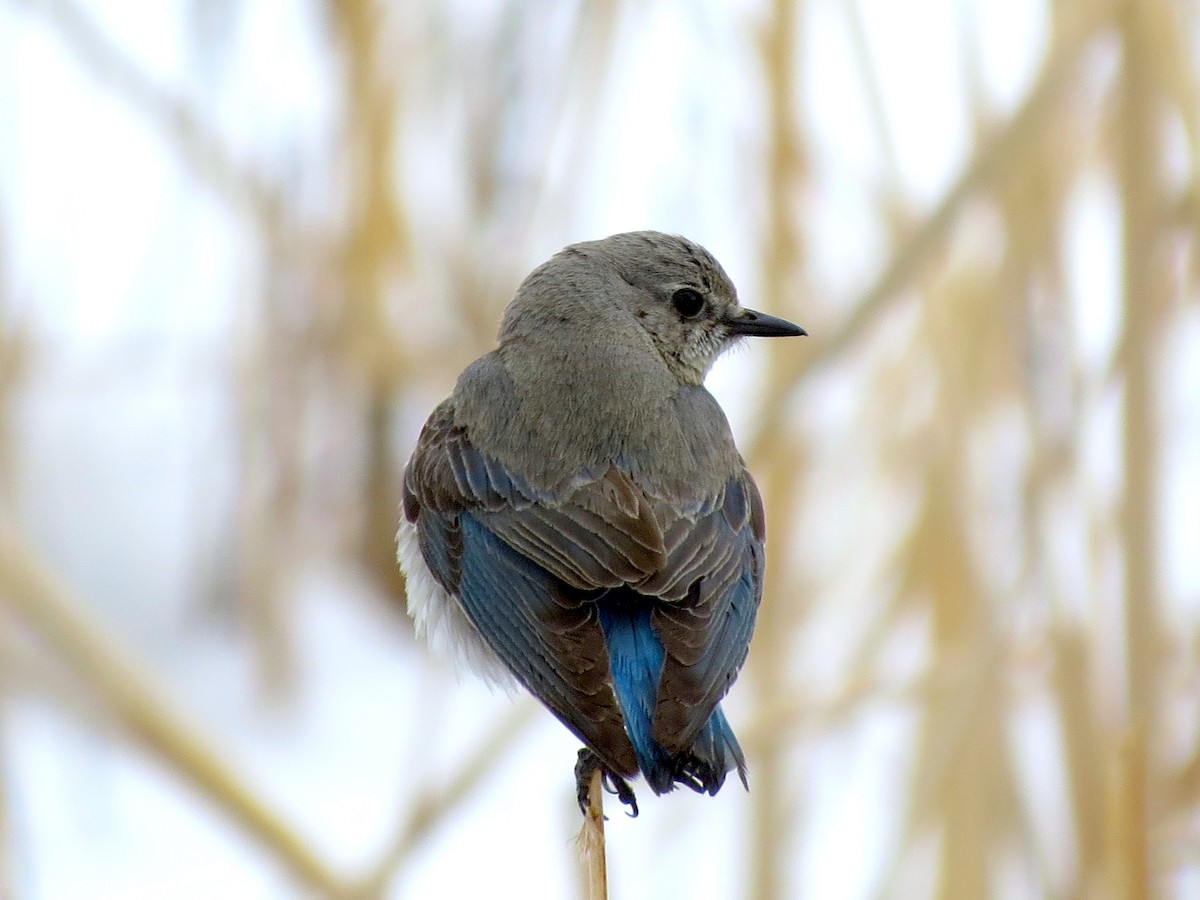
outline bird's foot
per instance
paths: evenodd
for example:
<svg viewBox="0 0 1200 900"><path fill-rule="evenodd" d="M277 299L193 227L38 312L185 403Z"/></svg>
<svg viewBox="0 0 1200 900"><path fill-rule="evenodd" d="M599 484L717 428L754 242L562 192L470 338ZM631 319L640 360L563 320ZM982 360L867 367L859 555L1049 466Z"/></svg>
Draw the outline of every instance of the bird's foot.
<svg viewBox="0 0 1200 900"><path fill-rule="evenodd" d="M691 754L683 754L676 758L673 776L675 782L683 785L698 793L707 793L711 795L715 795L724 782L724 772L718 771L709 763Z"/></svg>
<svg viewBox="0 0 1200 900"><path fill-rule="evenodd" d="M578 805L586 816L589 805L590 782L595 771L600 771L602 776L602 785L608 792L614 794L622 804L630 808L629 817L638 817L638 807L634 791L625 779L608 769L594 752L587 748L582 748L579 752L575 769Z"/></svg>

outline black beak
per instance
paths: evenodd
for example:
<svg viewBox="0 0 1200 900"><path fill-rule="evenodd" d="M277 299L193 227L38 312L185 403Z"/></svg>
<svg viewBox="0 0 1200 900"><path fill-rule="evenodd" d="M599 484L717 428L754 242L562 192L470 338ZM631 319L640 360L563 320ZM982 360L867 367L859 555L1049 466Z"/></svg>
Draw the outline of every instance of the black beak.
<svg viewBox="0 0 1200 900"><path fill-rule="evenodd" d="M744 309L740 316L726 320L726 324L731 335L775 337L792 336L804 336L808 333L802 328L789 321L749 309Z"/></svg>

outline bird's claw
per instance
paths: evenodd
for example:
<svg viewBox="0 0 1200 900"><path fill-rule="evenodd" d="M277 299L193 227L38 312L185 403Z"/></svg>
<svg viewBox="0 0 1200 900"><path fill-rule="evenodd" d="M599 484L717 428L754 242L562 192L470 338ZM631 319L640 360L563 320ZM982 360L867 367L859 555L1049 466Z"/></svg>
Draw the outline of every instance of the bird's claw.
<svg viewBox="0 0 1200 900"><path fill-rule="evenodd" d="M631 808L627 814L631 817L638 817L638 807L634 791L625 779L608 769L594 752L587 748L582 748L579 752L575 769L578 804L582 812L587 815L590 802L590 784L593 775L597 770L601 772L602 785L606 791L615 795L622 804Z"/></svg>
<svg viewBox="0 0 1200 900"><path fill-rule="evenodd" d="M716 770L710 765L692 754L678 756L675 764L674 779L676 783L681 784L698 793L707 793L714 796L724 782L724 773Z"/></svg>

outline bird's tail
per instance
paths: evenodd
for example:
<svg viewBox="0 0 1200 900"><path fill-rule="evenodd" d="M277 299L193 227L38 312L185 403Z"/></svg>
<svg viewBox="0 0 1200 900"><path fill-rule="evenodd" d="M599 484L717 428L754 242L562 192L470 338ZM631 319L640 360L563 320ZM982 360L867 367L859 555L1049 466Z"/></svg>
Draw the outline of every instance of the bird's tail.
<svg viewBox="0 0 1200 900"><path fill-rule="evenodd" d="M599 602L599 619L605 637L615 694L641 771L650 787L658 794L670 792L678 782L698 791L715 794L723 784L727 772L736 768L743 785L747 785L745 757L736 738L718 705L690 748L676 754L669 753L653 736L653 719L658 687L665 659L664 649L651 624L651 606L642 599L638 602L624 603L614 598L615 602Z"/></svg>
<svg viewBox="0 0 1200 900"><path fill-rule="evenodd" d="M722 784L726 773L735 768L744 788L748 789L747 768L744 754L729 723L719 705L714 710L689 752L699 765L700 774L708 773L708 778L700 777L704 790L714 795Z"/></svg>

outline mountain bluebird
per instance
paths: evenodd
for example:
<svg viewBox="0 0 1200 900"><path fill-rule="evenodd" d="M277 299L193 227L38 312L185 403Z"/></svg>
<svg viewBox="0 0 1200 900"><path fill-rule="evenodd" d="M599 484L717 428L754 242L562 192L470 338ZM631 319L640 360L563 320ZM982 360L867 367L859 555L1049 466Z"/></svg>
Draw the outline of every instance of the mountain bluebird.
<svg viewBox="0 0 1200 900"><path fill-rule="evenodd" d="M742 307L727 274L705 249L681 237L638 231L569 246L529 274L502 316L497 348L466 367L450 397L432 411L405 472L398 552L418 633L452 649L475 668L501 682L514 677L584 743L574 772L581 806L593 771L637 815L636 799L626 779L640 773L659 795L679 784L715 795L733 768L746 785L745 757L719 705L745 660L763 586L765 527L761 497L735 445L725 415L701 382L717 356L742 336L805 335L795 324Z"/></svg>

